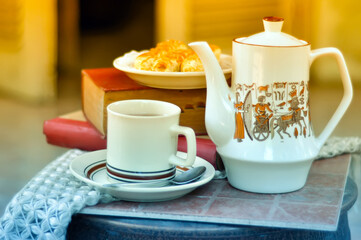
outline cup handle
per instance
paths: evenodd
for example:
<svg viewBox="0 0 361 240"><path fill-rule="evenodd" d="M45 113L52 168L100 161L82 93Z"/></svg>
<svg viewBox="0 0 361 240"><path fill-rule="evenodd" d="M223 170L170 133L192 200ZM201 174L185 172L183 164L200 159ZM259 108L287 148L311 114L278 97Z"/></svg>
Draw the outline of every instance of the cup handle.
<svg viewBox="0 0 361 240"><path fill-rule="evenodd" d="M350 104L352 99L353 93L351 80L348 72L344 58L341 52L336 48L322 48L311 51L311 64L317 58L323 56L332 56L336 58L339 69L344 90L344 94L342 99L338 107L333 115L321 133L316 139L316 143L320 149L337 125L346 111Z"/></svg>
<svg viewBox="0 0 361 240"><path fill-rule="evenodd" d="M196 139L195 134L192 128L180 126L179 125L175 125L171 127L171 131L178 136L179 135L181 134L185 136L187 144L187 157L186 159L173 155L171 157L169 161L171 163L175 165L184 166L192 166L195 160L196 156Z"/></svg>

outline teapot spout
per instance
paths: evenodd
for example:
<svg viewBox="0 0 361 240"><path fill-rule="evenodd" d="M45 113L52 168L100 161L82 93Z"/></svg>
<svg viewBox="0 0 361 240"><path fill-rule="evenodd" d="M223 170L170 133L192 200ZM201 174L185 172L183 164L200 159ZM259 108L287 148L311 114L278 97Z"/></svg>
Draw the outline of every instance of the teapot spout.
<svg viewBox="0 0 361 240"><path fill-rule="evenodd" d="M207 89L206 104L205 123L208 135L218 148L227 144L233 137L235 129L235 116L234 107L231 98L231 92L228 86L222 69L207 42L194 42L189 44L189 45L197 54L201 60L205 71Z"/></svg>

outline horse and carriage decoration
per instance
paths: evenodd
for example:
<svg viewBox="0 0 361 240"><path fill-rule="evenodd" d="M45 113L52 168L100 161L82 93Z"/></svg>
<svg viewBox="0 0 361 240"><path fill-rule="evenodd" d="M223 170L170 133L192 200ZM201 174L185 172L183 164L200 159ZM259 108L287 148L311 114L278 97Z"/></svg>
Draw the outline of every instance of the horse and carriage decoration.
<svg viewBox="0 0 361 240"><path fill-rule="evenodd" d="M234 104L236 111L235 116L236 128L234 138L241 142L245 137L245 131L248 137L252 140L264 141L269 138L273 139L277 134L281 139L304 136L303 137L311 136L311 128L308 97L308 86L303 82L291 82L273 83L272 85L258 86L254 83L251 85L242 84L244 85L237 84L236 89L236 94Z"/></svg>

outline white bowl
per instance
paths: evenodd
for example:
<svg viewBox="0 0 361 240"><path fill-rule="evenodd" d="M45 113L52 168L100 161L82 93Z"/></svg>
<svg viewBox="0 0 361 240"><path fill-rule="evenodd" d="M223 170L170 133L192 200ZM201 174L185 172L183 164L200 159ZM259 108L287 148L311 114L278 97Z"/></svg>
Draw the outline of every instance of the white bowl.
<svg viewBox="0 0 361 240"><path fill-rule="evenodd" d="M224 157L222 157L224 163L229 183L234 187L241 190L258 193L284 193L298 190L305 185L309 171L312 165L313 159L298 161L285 162L265 161L248 161Z"/></svg>
<svg viewBox="0 0 361 240"><path fill-rule="evenodd" d="M113 62L114 67L122 71L129 77L138 83L147 86L155 88L166 89L201 89L206 88L206 83L205 72L155 72L135 69L133 65L136 58L139 54L146 52L146 51L132 51L127 53L120 57L116 58ZM223 71L226 79L230 79L232 72L232 56L224 54L221 54L220 59L220 64Z"/></svg>

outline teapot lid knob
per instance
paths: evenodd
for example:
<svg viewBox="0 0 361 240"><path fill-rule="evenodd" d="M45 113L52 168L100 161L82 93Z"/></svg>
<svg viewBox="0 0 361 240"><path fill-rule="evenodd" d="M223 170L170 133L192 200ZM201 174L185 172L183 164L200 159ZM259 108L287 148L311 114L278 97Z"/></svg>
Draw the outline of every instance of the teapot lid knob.
<svg viewBox="0 0 361 240"><path fill-rule="evenodd" d="M283 18L279 17L269 16L271 17L264 17L263 20L264 28L266 32L281 32L282 28L282 27L284 20Z"/></svg>
<svg viewBox="0 0 361 240"><path fill-rule="evenodd" d="M309 43L298 39L281 31L284 19L280 17L271 16L263 18L264 27L265 31L255 34L249 37L243 38L239 38L235 39L235 42L240 43L261 46L305 46L309 45Z"/></svg>

